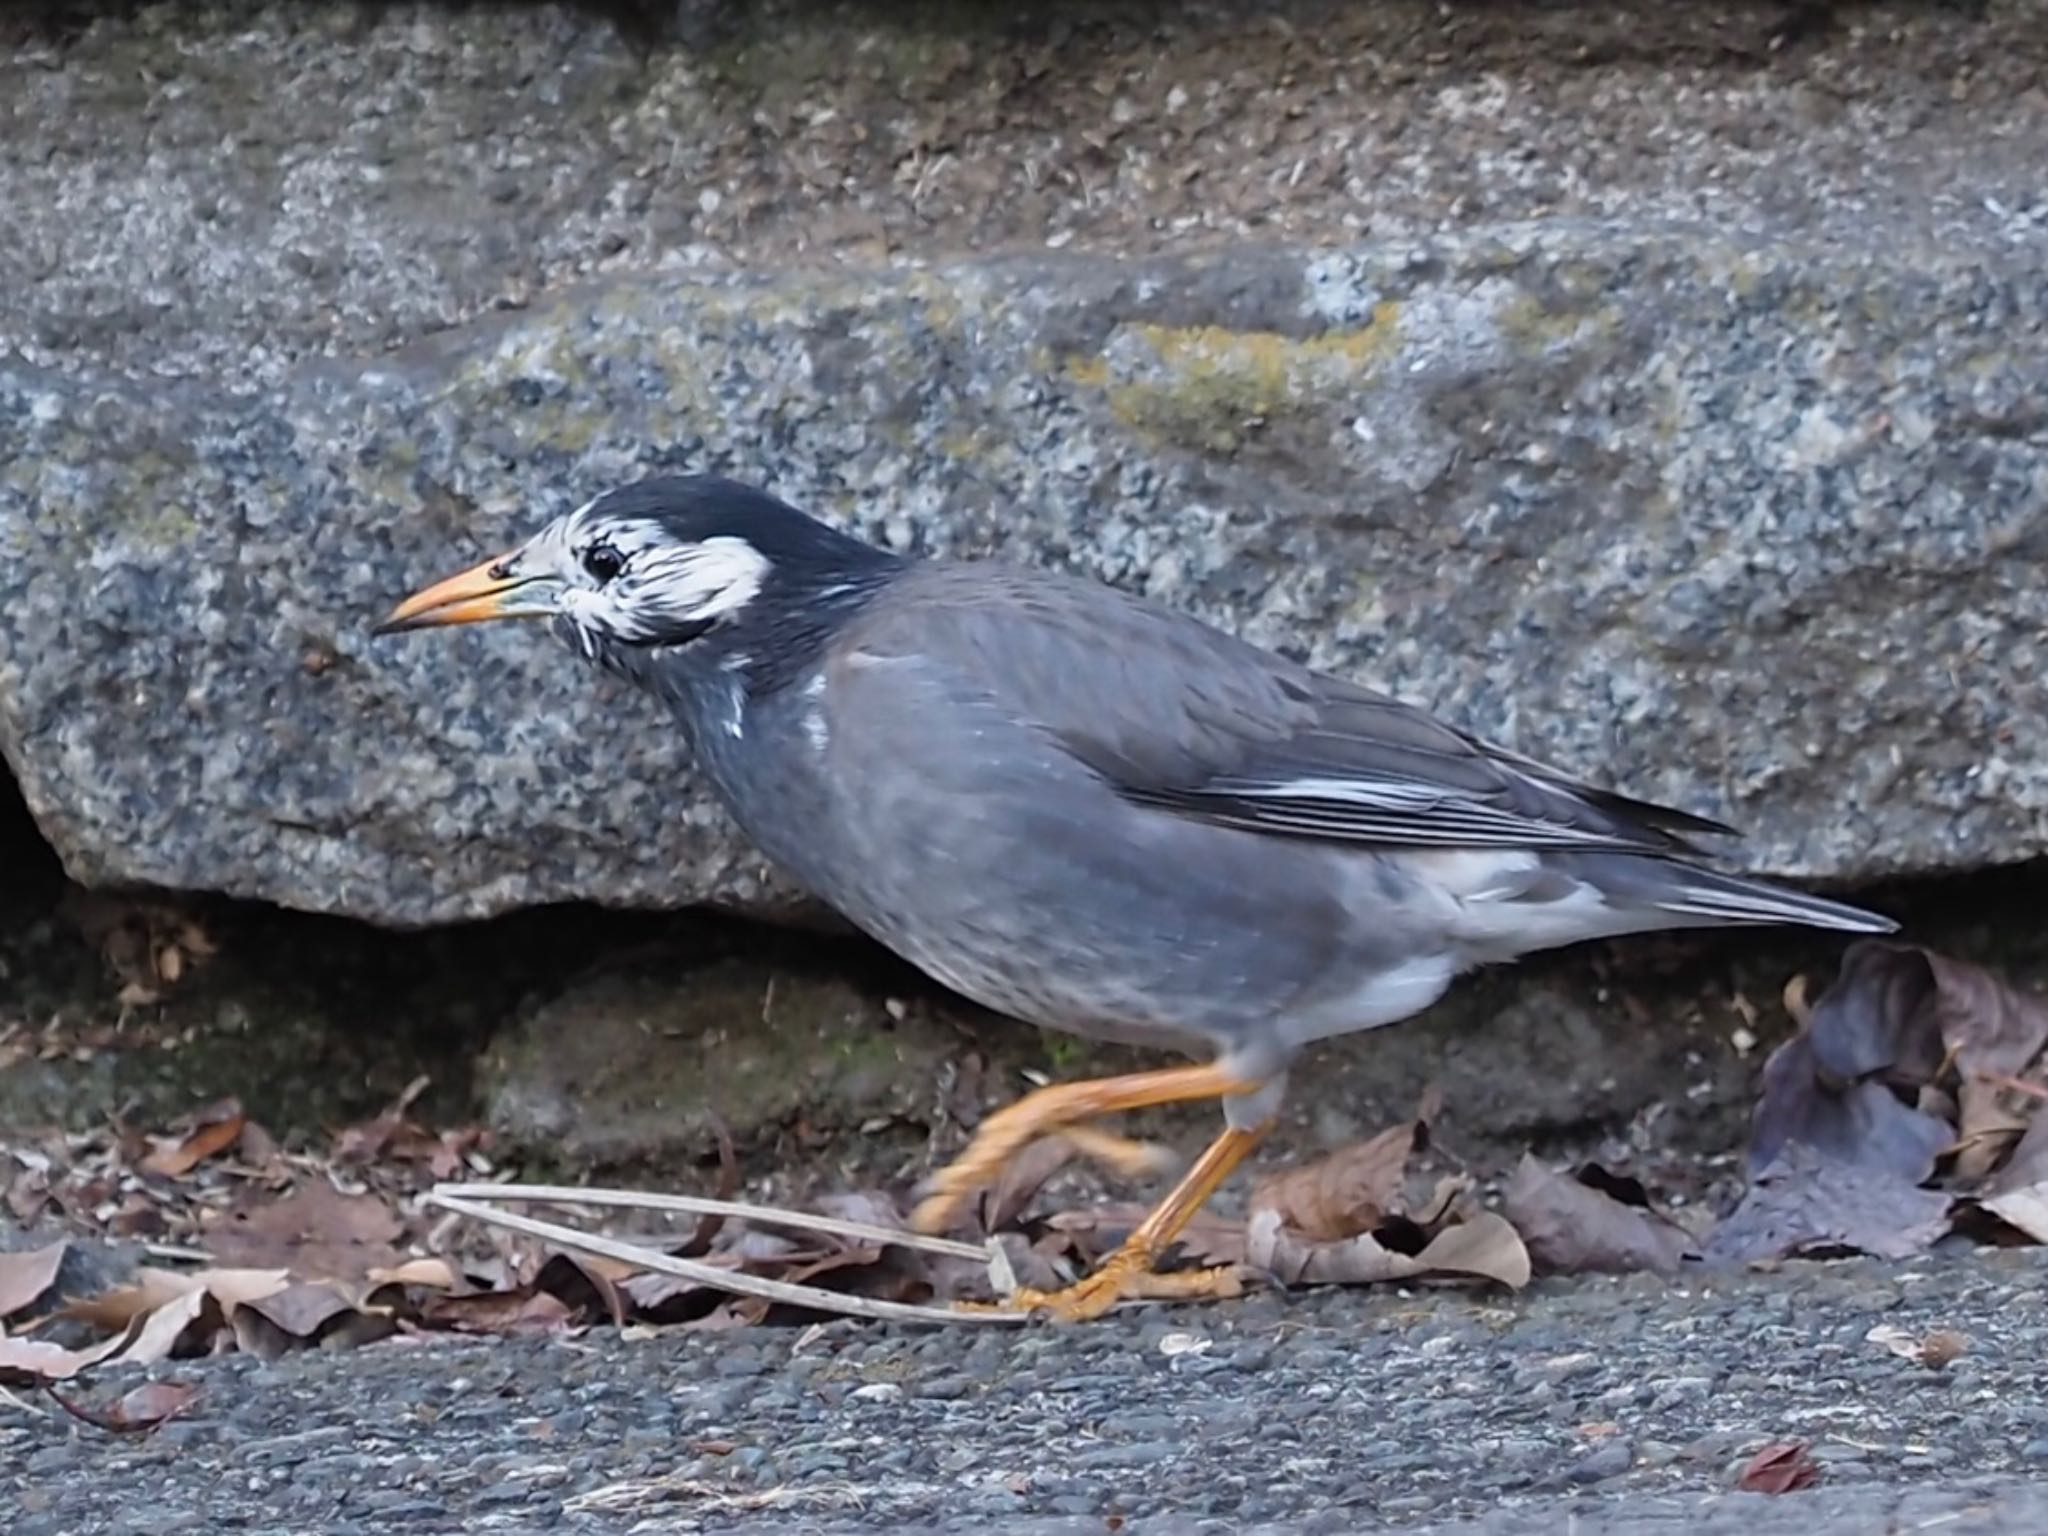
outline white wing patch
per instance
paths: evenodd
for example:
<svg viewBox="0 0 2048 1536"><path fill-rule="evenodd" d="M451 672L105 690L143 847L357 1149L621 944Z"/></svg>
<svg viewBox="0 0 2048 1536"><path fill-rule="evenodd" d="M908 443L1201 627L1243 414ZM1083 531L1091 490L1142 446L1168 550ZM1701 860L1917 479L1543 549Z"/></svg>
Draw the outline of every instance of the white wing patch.
<svg viewBox="0 0 2048 1536"><path fill-rule="evenodd" d="M1176 803L1225 824L1343 840L1423 847L1525 849L1539 847L1620 847L1628 844L1614 833L1532 818L1440 786L1385 777L1305 775L1277 779L1224 775L1176 798Z"/></svg>

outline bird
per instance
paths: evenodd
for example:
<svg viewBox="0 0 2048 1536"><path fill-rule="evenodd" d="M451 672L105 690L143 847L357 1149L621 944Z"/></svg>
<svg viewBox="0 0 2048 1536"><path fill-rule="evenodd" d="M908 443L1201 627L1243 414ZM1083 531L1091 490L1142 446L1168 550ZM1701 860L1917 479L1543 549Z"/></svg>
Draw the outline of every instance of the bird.
<svg viewBox="0 0 2048 1536"><path fill-rule="evenodd" d="M662 700L697 767L742 833L795 883L931 978L989 1010L1042 1027L1180 1055L1180 1065L1042 1087L984 1118L960 1155L928 1180L909 1222L928 1234L959 1226L973 1199L1030 1142L1123 1111L1173 1103L1220 1102L1224 1128L1115 1251L1069 1286L1015 1296L1015 1307L1065 1320L1091 1319L1123 1301L1240 1295L1235 1269L1161 1269L1186 1224L1276 1125L1290 1069L1317 1041L1397 1023L1429 1008L1460 974L1583 941L1661 930L1786 924L1867 935L1896 929L1884 915L1715 866L1700 839L1733 834L1725 823L1604 788L1451 725L1417 705L1281 656L1153 599L1082 575L992 560L919 558L876 547L742 481L711 475L659 475L616 487L541 526L525 543L406 597L374 628L379 635L490 620L543 619L587 661Z"/></svg>

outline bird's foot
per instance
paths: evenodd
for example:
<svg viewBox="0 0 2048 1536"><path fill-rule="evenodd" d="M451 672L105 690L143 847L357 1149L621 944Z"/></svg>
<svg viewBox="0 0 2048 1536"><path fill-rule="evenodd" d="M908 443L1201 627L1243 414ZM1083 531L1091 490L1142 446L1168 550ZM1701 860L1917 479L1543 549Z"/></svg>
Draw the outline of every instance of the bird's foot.
<svg viewBox="0 0 2048 1536"><path fill-rule="evenodd" d="M1162 1104L1228 1096L1255 1088L1213 1065L1172 1069L1042 1088L985 1119L961 1155L931 1178L929 1192L909 1217L912 1230L930 1234L948 1230L962 1217L973 1195L996 1179L1016 1153L1040 1137L1110 1113ZM1099 1147L1122 1141L1083 1130L1083 1140Z"/></svg>
<svg viewBox="0 0 2048 1536"><path fill-rule="evenodd" d="M1099 1317L1122 1301L1235 1299L1245 1294L1241 1271L1233 1265L1164 1272L1155 1271L1142 1254L1120 1249L1095 1271L1074 1284L1052 1292L1021 1287L1005 1304L1006 1309L1045 1312L1060 1322L1086 1321Z"/></svg>
<svg viewBox="0 0 2048 1536"><path fill-rule="evenodd" d="M913 1230L929 1233L941 1232L953 1224L979 1190L998 1182L1009 1158L1036 1140L1055 1138L1065 1141L1075 1153L1107 1169L1114 1177L1132 1181L1160 1177L1173 1171L1179 1161L1173 1149L1164 1144L1125 1137L1094 1126L1070 1123L1017 1143L1014 1152L974 1146L930 1181L931 1193L916 1208L910 1219Z"/></svg>

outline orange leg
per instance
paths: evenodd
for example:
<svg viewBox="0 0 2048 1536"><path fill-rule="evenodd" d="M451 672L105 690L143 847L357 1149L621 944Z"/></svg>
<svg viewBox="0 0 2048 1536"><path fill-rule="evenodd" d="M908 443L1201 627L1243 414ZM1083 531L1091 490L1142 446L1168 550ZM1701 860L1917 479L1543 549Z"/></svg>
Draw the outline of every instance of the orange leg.
<svg viewBox="0 0 2048 1536"><path fill-rule="evenodd" d="M1055 1134L1067 1141L1077 1153L1106 1168L1118 1177L1129 1180L1161 1176L1171 1171L1178 1160L1171 1149L1160 1144L1120 1136L1096 1127L1077 1124L1064 1127Z"/></svg>
<svg viewBox="0 0 2048 1536"><path fill-rule="evenodd" d="M1101 1315L1123 1299L1229 1298L1242 1294L1242 1285L1233 1265L1160 1274L1153 1267L1198 1211L1271 1129L1271 1121L1253 1130L1227 1129L1204 1153L1179 1184L1098 1269L1075 1284L1051 1293L1021 1289L1008 1304L1027 1310L1045 1310L1066 1321L1086 1320Z"/></svg>
<svg viewBox="0 0 2048 1536"><path fill-rule="evenodd" d="M1262 1085L1232 1076L1213 1063L1053 1086L1036 1091L986 1119L962 1154L932 1178L931 1192L912 1213L910 1225L925 1234L943 1231L958 1220L971 1196L994 1179L1014 1155L1040 1137L1083 1121L1126 1110L1163 1104L1248 1094Z"/></svg>

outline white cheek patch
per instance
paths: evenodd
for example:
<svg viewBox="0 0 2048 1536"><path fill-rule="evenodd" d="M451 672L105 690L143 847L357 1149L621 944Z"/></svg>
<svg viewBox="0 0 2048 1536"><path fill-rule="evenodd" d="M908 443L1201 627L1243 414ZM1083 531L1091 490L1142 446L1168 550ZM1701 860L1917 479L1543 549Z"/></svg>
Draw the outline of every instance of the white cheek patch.
<svg viewBox="0 0 2048 1536"><path fill-rule="evenodd" d="M616 631L634 638L657 638L666 629L690 626L732 615L750 603L761 591L769 575L770 561L749 543L737 537L716 537L694 545L650 547L629 555L627 570L609 586L586 594L590 606Z"/></svg>

